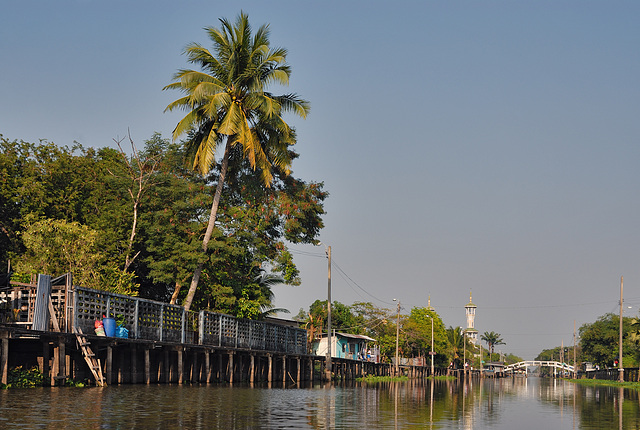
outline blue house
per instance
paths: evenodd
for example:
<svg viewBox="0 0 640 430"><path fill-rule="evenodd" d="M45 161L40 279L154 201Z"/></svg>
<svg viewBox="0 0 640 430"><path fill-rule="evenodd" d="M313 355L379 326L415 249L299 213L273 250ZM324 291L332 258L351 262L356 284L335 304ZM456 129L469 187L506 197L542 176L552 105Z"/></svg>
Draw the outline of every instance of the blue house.
<svg viewBox="0 0 640 430"><path fill-rule="evenodd" d="M335 332L331 339L331 356L335 358L341 358L377 361L378 355L378 349L374 344L376 340L367 336ZM316 355L327 356L327 334L323 333L320 339L313 342L312 347L312 353Z"/></svg>

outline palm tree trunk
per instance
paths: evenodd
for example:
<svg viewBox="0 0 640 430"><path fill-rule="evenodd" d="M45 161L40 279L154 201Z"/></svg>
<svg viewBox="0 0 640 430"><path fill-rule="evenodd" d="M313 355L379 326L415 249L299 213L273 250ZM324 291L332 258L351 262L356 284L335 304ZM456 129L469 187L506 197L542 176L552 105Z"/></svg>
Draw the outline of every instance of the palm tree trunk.
<svg viewBox="0 0 640 430"><path fill-rule="evenodd" d="M199 281L200 275L201 275L208 246L215 224L217 212L228 167L229 159L231 137L229 136L225 145L225 149L221 167L220 174L216 188L209 218L207 229L204 236L202 246L203 258L198 264L194 272L188 292L187 296L185 299L184 306L187 311L190 309Z"/></svg>

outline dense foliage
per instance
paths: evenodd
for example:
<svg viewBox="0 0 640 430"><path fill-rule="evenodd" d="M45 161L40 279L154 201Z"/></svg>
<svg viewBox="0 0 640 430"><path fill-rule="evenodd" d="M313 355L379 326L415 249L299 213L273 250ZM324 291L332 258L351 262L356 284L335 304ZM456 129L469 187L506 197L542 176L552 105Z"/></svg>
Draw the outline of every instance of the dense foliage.
<svg viewBox="0 0 640 430"><path fill-rule="evenodd" d="M614 366L619 354L620 320L618 315L612 314L607 314L602 316L592 323L583 325L579 330L580 341L580 345L582 352L582 360L591 362L603 368ZM637 367L639 350L637 344L634 340L634 336L630 336L634 330L632 326L633 320L630 318L623 317L623 365L627 367Z"/></svg>
<svg viewBox="0 0 640 430"><path fill-rule="evenodd" d="M264 274L273 272L281 282L296 285L300 282L297 269L284 242L313 242L322 227L323 202L327 195L321 183L307 183L292 176L275 176L272 188L263 188L261 176L246 163L236 163L234 178L225 184L226 191L209 251L203 255L201 251L201 238L206 227L212 190L218 174L216 165L206 177L195 173L186 165L183 145L171 143L157 134L147 141L141 151L132 150L133 156L112 148L61 147L45 141L36 144L0 138L0 264L18 274L47 273L54 275L71 272L77 285L180 303L186 292L181 287L189 282L195 263L203 261L202 287L194 297L194 307L257 318L272 307L271 283L265 281Z"/></svg>

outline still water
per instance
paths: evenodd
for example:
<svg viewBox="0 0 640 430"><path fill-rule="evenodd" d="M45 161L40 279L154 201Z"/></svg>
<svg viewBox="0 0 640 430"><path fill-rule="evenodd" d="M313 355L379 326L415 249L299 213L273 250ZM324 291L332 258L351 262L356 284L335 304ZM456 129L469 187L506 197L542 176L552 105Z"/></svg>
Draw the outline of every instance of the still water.
<svg viewBox="0 0 640 430"><path fill-rule="evenodd" d="M640 400L637 391L603 387L587 387L556 380L532 378L475 380L469 383L421 380L396 383L365 384L361 383L304 386L300 388L236 385L197 385L119 386L100 388L56 388L0 390L0 429L203 429L403 429L416 428L439 429L640 429Z"/></svg>

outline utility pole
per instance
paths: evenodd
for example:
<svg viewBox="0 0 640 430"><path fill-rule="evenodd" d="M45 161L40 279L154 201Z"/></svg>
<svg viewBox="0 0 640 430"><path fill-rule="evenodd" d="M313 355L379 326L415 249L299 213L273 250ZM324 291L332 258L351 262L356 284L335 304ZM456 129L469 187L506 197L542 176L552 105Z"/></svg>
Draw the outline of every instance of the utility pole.
<svg viewBox="0 0 640 430"><path fill-rule="evenodd" d="M431 353L430 351L431 359L431 376L434 377L434 353L435 355L434 348L434 327L433 316L431 316Z"/></svg>
<svg viewBox="0 0 640 430"><path fill-rule="evenodd" d="M619 334L619 361L618 359L619 367L619 381L624 382L623 352L623 278L621 275L620 288L620 301Z"/></svg>
<svg viewBox="0 0 640 430"><path fill-rule="evenodd" d="M328 299L327 306L328 316L327 320L328 330L328 344L326 366L326 379L331 382L332 376L332 355L331 351L332 337L331 312L331 246L327 246L328 270Z"/></svg>
<svg viewBox="0 0 640 430"><path fill-rule="evenodd" d="M396 340L395 361L395 376L398 376L399 372L399 318L400 308L401 306L399 301L398 300L397 308L397 312L396 333ZM396 301L396 298L392 300Z"/></svg>
<svg viewBox="0 0 640 430"><path fill-rule="evenodd" d="M466 362L466 330L463 330L463 373L466 379L466 371L467 367Z"/></svg>
<svg viewBox="0 0 640 430"><path fill-rule="evenodd" d="M576 355L576 322L574 318L574 324L573 343L573 370L574 368L573 375L573 379L577 379Z"/></svg>

